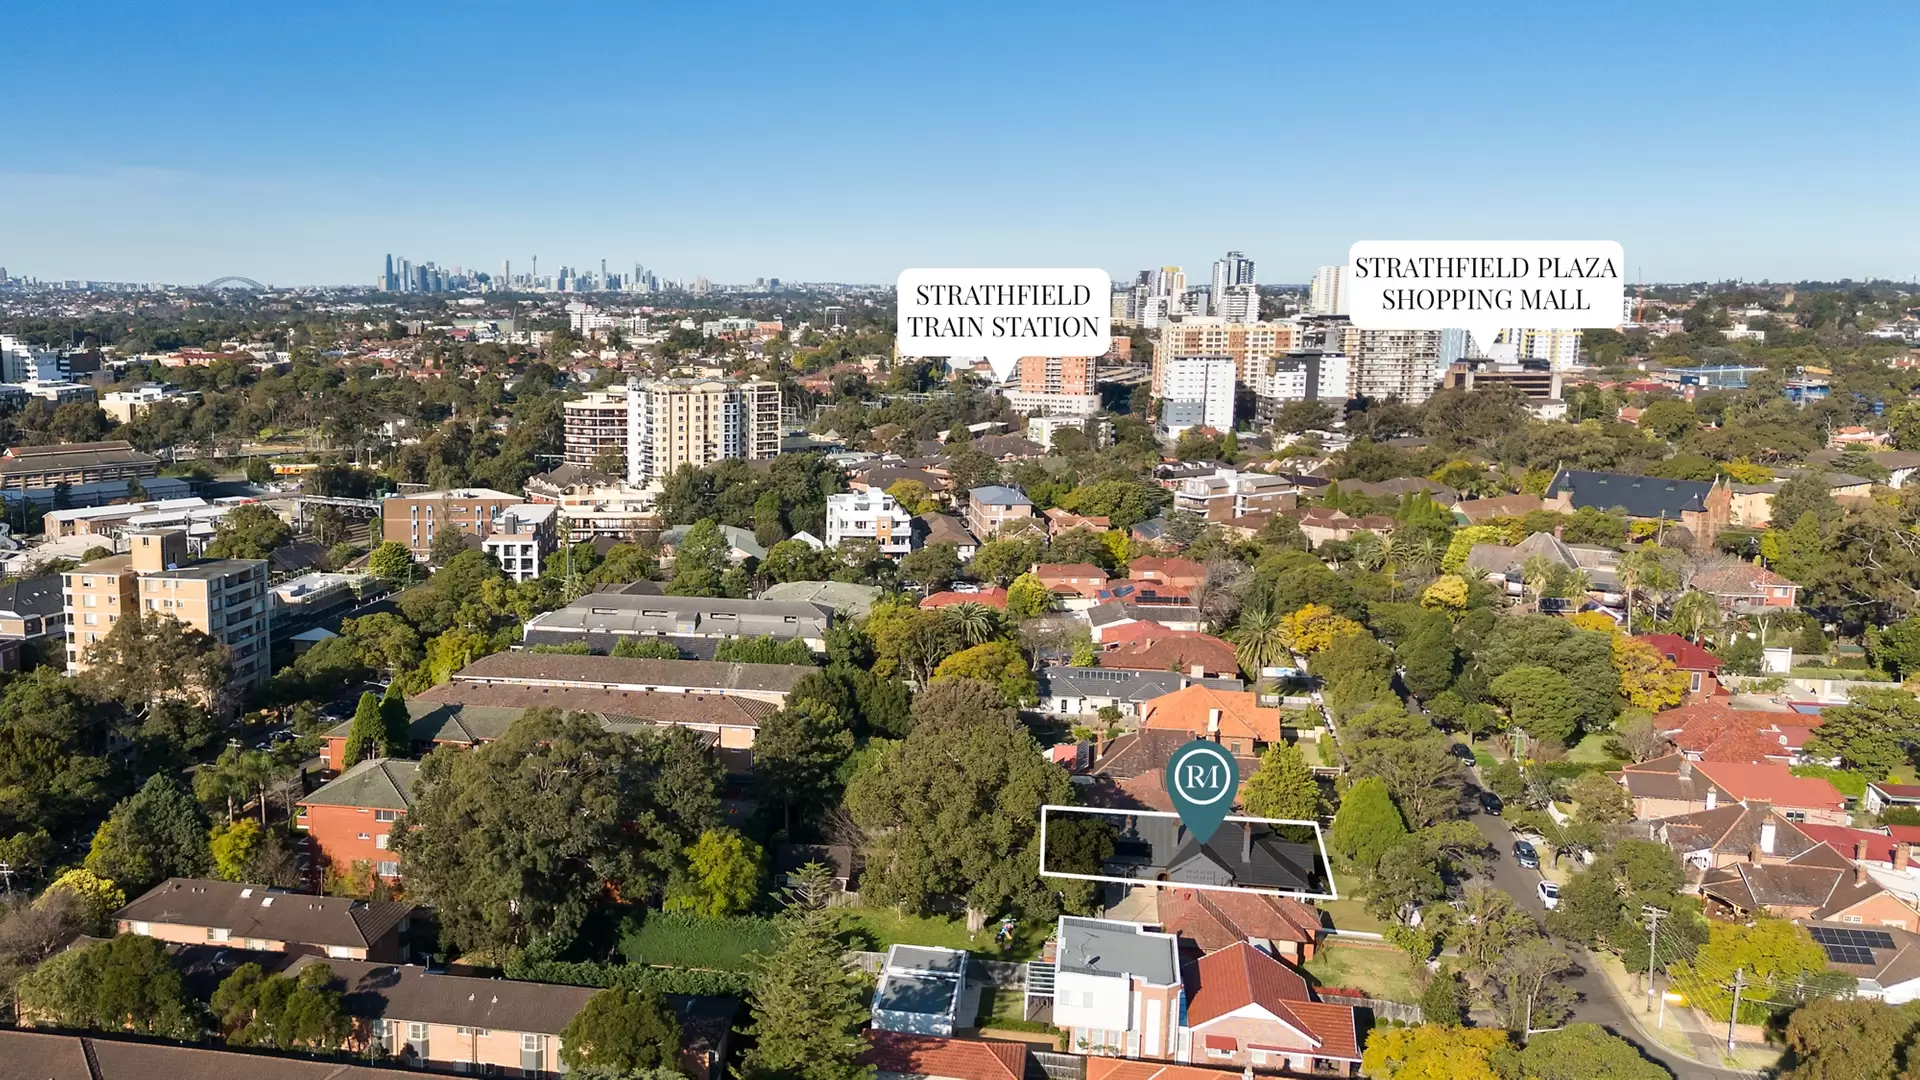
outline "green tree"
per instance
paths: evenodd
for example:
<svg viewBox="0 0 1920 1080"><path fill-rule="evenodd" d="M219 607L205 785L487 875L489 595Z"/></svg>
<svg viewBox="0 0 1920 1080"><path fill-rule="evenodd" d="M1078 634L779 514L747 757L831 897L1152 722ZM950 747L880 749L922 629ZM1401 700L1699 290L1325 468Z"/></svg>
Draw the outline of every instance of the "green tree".
<svg viewBox="0 0 1920 1080"><path fill-rule="evenodd" d="M346 736L342 768L349 768L365 760L390 756L389 735L386 719L382 714L380 697L369 690L361 695Z"/></svg>
<svg viewBox="0 0 1920 1080"><path fill-rule="evenodd" d="M946 679L972 679L998 685L1007 704L1015 707L1037 702L1038 684L1030 664L1017 646L1010 642L1001 640L985 642L960 651L941 661L934 671L934 682Z"/></svg>
<svg viewBox="0 0 1920 1080"><path fill-rule="evenodd" d="M784 818L789 825L797 808L804 819L832 802L837 792L834 778L854 748L854 737L847 719L831 706L812 699L798 699L763 721L755 743L755 779L768 797L782 805Z"/></svg>
<svg viewBox="0 0 1920 1080"><path fill-rule="evenodd" d="M1530 1080L1665 1080L1672 1076L1666 1069L1646 1059L1635 1045L1593 1023L1580 1023L1530 1036L1518 1054L1523 1076Z"/></svg>
<svg viewBox="0 0 1920 1080"><path fill-rule="evenodd" d="M1747 924L1712 922L1707 943L1698 949L1691 961L1671 966L1677 981L1699 988L1692 1001L1721 1023L1727 1020L1732 1009L1731 985L1737 971L1753 981L1794 983L1805 978L1817 990L1828 965L1823 948L1812 941L1806 929L1774 916L1761 916ZM1772 1012L1772 1005L1742 1002L1741 1022L1760 1023ZM1839 982L1852 983L1851 976L1842 976Z"/></svg>
<svg viewBox="0 0 1920 1080"><path fill-rule="evenodd" d="M15 996L22 1011L62 1027L120 1032L126 1031L184 1041L198 1039L202 1026L199 1005L185 990L182 977L160 940L143 935L123 934L106 941L56 954L18 982Z"/></svg>
<svg viewBox="0 0 1920 1080"><path fill-rule="evenodd" d="M593 908L609 901L609 883L624 897L642 897L664 886L678 867L684 850L717 821L720 766L692 733L680 727L634 735L606 731L596 719L535 708L524 713L499 740L468 750L438 749L423 761L410 809L393 839L412 896L437 908L447 945L462 952L484 951L500 959L537 941L564 950Z"/></svg>
<svg viewBox="0 0 1920 1080"><path fill-rule="evenodd" d="M721 579L730 565L730 545L716 522L709 518L693 523L674 551L674 575L665 590L668 595L683 596L723 596Z"/></svg>
<svg viewBox="0 0 1920 1080"><path fill-rule="evenodd" d="M783 918L781 942L769 955L758 958L757 972L749 993L752 1045L743 1055L739 1069L740 1080L871 1080L874 1068L857 1062L869 1045L859 1032L870 1018L866 981L846 966L835 920L814 897L798 900Z"/></svg>
<svg viewBox="0 0 1920 1080"><path fill-rule="evenodd" d="M1027 572L1040 560L1040 541L1031 537L987 539L978 548L970 566L971 572L985 581L1004 586L1013 581L1015 577Z"/></svg>
<svg viewBox="0 0 1920 1080"><path fill-rule="evenodd" d="M1488 682L1524 664L1552 668L1572 685L1579 729L1591 731L1607 730L1615 714L1619 695L1619 678L1613 663L1610 635L1577 629L1565 620L1549 616L1530 615L1498 620L1473 656L1473 666L1479 678Z"/></svg>
<svg viewBox="0 0 1920 1080"><path fill-rule="evenodd" d="M687 869L684 875L670 886L663 908L670 911L688 911L714 918L743 914L751 909L757 896L764 852L760 846L730 828L705 830L698 841L686 851Z"/></svg>
<svg viewBox="0 0 1920 1080"><path fill-rule="evenodd" d="M628 989L618 987L599 990L569 1022L561 1036L561 1061L572 1074L585 1080L622 1080L654 1070L676 1070L682 1032L674 1010L663 994L651 988Z"/></svg>
<svg viewBox="0 0 1920 1080"><path fill-rule="evenodd" d="M209 848L215 871L221 879L229 881L246 881L261 837L261 826L250 818L242 818L228 823L217 824L209 835Z"/></svg>
<svg viewBox="0 0 1920 1080"><path fill-rule="evenodd" d="M1061 890L1059 882L1039 878L1038 824L1041 805L1075 803L1073 789L1065 774L1047 762L1033 736L1003 706L952 717L923 716L903 741L885 745L850 781L844 805L868 837L868 858L862 896L918 914L944 901L961 901L974 911L990 913L1011 909L1028 918L1050 920L1066 905L1076 908L1091 899L1091 890ZM990 684L973 683L973 693L990 701L1000 696ZM921 698L923 702L942 686L965 687L967 680L940 683Z"/></svg>
<svg viewBox="0 0 1920 1080"><path fill-rule="evenodd" d="M224 644L168 614L145 613L138 607L124 613L102 639L87 647L88 668L79 679L82 691L97 700L116 701L142 722L152 717L155 711L171 704L220 711L226 706L229 689L229 650Z"/></svg>
<svg viewBox="0 0 1920 1080"><path fill-rule="evenodd" d="M1053 602L1051 591L1031 572L1020 574L1008 588L1006 612L1011 619L1021 620L1035 618L1051 609Z"/></svg>
<svg viewBox="0 0 1920 1080"><path fill-rule="evenodd" d="M1407 834L1406 826L1388 793L1386 785L1379 777L1368 777L1353 784L1346 792L1334 817L1327 839L1329 848L1353 863L1364 872L1371 873L1379 864L1386 851Z"/></svg>
<svg viewBox="0 0 1920 1080"><path fill-rule="evenodd" d="M1318 820L1321 804L1319 785L1298 747L1274 742L1261 756L1259 769L1244 784L1241 796L1245 812L1254 817L1301 820Z"/></svg>
<svg viewBox="0 0 1920 1080"><path fill-rule="evenodd" d="M212 866L208 821L190 794L171 777L157 774L149 778L138 792L120 801L94 835L85 863L87 869L136 894L168 877L203 877Z"/></svg>
<svg viewBox="0 0 1920 1080"><path fill-rule="evenodd" d="M672 643L664 640L639 637L623 636L616 642L611 651L612 656L631 658L680 659L680 649Z"/></svg>
<svg viewBox="0 0 1920 1080"><path fill-rule="evenodd" d="M232 1046L256 1046L285 1049L333 1050L341 1046L352 1032L352 1020L345 1012L341 990L333 985L334 975L328 964L315 962L303 967L295 974L266 974L258 963L242 964L222 981L211 998L211 1009L227 1043Z"/></svg>
<svg viewBox="0 0 1920 1080"><path fill-rule="evenodd" d="M1808 749L1819 757L1838 757L1842 767L1863 772L1872 780L1883 779L1906 760L1910 751L1920 739L1920 701L1906 691L1888 688L1855 691L1848 705L1826 708Z"/></svg>
<svg viewBox="0 0 1920 1080"><path fill-rule="evenodd" d="M265 559L276 549L288 543L292 536L291 528L262 503L244 503L230 509L218 522L213 540L207 545L206 554L210 558Z"/></svg>
<svg viewBox="0 0 1920 1080"><path fill-rule="evenodd" d="M1568 744L1579 729L1579 705L1574 688L1566 678L1550 668L1538 665L1524 665L1511 669L1491 682L1489 690L1506 708L1514 724L1535 739L1562 745Z"/></svg>
<svg viewBox="0 0 1920 1080"><path fill-rule="evenodd" d="M368 571L389 585L410 582L414 572L414 560L408 545L395 541L384 541L374 548L368 559Z"/></svg>
<svg viewBox="0 0 1920 1080"><path fill-rule="evenodd" d="M1787 1080L1868 1080L1872 1078L1913 1075L1901 1072L1903 1047L1906 1061L1914 1062L1913 1040L1920 1031L1920 1005L1911 1003L1895 1006L1863 998L1820 998L1815 998L1793 1012L1784 1031L1793 1067L1781 1075Z"/></svg>
<svg viewBox="0 0 1920 1080"><path fill-rule="evenodd" d="M900 559L899 568L902 577L920 584L930 593L944 590L960 575L961 569L957 546L950 544L935 544L910 553Z"/></svg>

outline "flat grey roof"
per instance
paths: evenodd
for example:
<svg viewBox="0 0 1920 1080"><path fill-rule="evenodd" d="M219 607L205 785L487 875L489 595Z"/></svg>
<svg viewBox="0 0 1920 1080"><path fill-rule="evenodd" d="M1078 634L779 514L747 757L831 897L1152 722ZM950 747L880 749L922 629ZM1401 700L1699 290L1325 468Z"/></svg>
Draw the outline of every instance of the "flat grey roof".
<svg viewBox="0 0 1920 1080"><path fill-rule="evenodd" d="M876 993L875 1007L883 1011L944 1016L954 1013L958 980L950 976L931 976L888 973L882 980Z"/></svg>
<svg viewBox="0 0 1920 1080"><path fill-rule="evenodd" d="M941 948L896 944L890 950L886 961L887 969L959 975L964 968L965 954L952 950Z"/></svg>
<svg viewBox="0 0 1920 1080"><path fill-rule="evenodd" d="M1074 917L1062 917L1057 957L1058 968L1063 971L1108 976L1134 976L1154 985L1171 986L1178 981L1177 941L1172 935L1144 932L1130 924Z"/></svg>

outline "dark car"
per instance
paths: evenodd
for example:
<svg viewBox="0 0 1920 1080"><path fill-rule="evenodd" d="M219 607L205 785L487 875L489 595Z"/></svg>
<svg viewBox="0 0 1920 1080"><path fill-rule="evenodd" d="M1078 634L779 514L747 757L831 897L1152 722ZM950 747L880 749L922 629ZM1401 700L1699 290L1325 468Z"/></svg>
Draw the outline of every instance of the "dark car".
<svg viewBox="0 0 1920 1080"><path fill-rule="evenodd" d="M1517 864L1524 869L1538 869L1540 864L1537 851L1531 843L1523 840L1514 842L1513 853Z"/></svg>
<svg viewBox="0 0 1920 1080"><path fill-rule="evenodd" d="M1476 760L1472 748L1462 743L1450 743L1449 748L1450 753L1464 762L1471 764Z"/></svg>
<svg viewBox="0 0 1920 1080"><path fill-rule="evenodd" d="M1496 816L1502 815L1503 810L1503 804L1501 799L1494 793L1490 791L1481 791L1479 798L1480 804L1485 813Z"/></svg>

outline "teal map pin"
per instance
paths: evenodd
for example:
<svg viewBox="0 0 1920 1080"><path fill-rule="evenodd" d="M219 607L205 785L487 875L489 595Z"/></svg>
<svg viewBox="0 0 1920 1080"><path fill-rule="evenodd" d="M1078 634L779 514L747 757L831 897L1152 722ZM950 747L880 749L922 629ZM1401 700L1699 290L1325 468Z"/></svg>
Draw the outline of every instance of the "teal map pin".
<svg viewBox="0 0 1920 1080"><path fill-rule="evenodd" d="M1231 754L1217 743L1196 739L1181 746L1171 757L1165 776L1165 786L1182 822L1199 843L1205 844L1216 831L1231 808L1238 788L1237 766Z"/></svg>

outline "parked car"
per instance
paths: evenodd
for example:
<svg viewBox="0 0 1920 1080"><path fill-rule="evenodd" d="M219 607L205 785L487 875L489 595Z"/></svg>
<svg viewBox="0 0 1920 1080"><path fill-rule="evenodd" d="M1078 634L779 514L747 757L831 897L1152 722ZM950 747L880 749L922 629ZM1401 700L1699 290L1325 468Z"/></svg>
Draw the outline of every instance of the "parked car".
<svg viewBox="0 0 1920 1080"><path fill-rule="evenodd" d="M1540 864L1537 849L1529 842L1523 840L1516 841L1513 847L1513 854L1516 861L1519 866L1526 869L1538 869Z"/></svg>
<svg viewBox="0 0 1920 1080"><path fill-rule="evenodd" d="M1503 804L1500 798L1494 793L1490 791L1482 791L1479 796L1480 804L1485 813L1495 816L1500 816L1503 811Z"/></svg>
<svg viewBox="0 0 1920 1080"><path fill-rule="evenodd" d="M1560 887L1553 882L1542 879L1538 885L1538 893L1543 906L1549 910L1556 909L1560 898Z"/></svg>
<svg viewBox="0 0 1920 1080"><path fill-rule="evenodd" d="M1476 760L1472 748L1462 743L1451 743L1448 750L1457 758L1470 765Z"/></svg>

